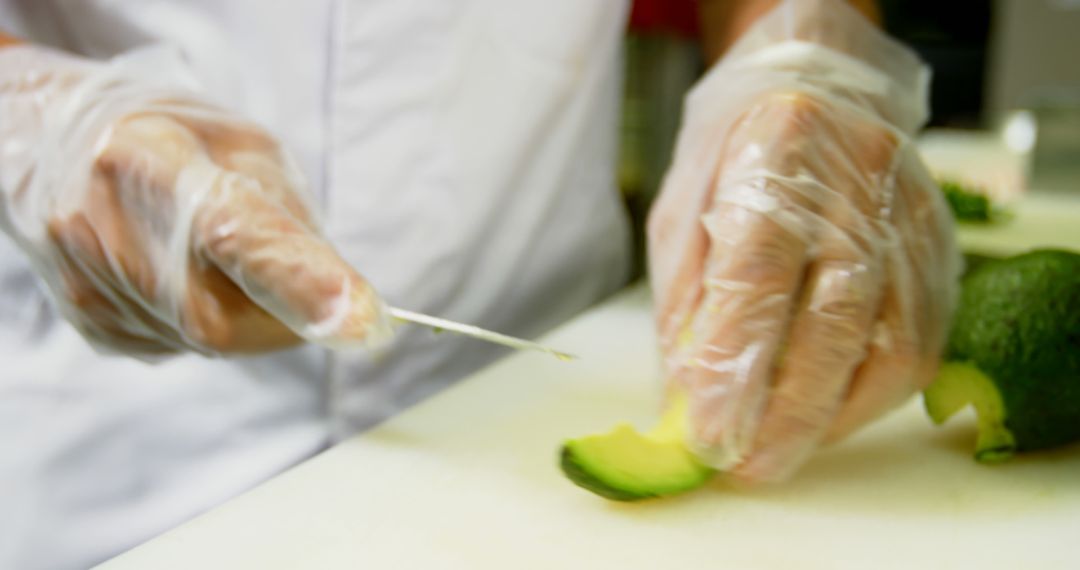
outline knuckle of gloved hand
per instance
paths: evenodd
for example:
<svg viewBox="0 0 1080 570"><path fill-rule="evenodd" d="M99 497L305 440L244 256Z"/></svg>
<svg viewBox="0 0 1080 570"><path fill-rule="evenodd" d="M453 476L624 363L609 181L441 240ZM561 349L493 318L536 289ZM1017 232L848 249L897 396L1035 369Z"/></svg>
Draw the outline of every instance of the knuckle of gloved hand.
<svg viewBox="0 0 1080 570"><path fill-rule="evenodd" d="M226 264L230 261L238 259L243 250L244 244L233 221L234 217L225 212L205 209L198 213L193 223L192 250L202 257L216 260L220 263Z"/></svg>
<svg viewBox="0 0 1080 570"><path fill-rule="evenodd" d="M792 177L806 174L807 160L821 151L820 108L809 97L800 93L771 95L756 103L732 126L727 134L727 151L722 160L723 174L726 178L756 172L768 172Z"/></svg>
<svg viewBox="0 0 1080 570"><path fill-rule="evenodd" d="M278 217L268 216L266 211L269 206L258 194L258 183L245 176L229 173L221 179L214 192L208 193L201 202L192 223L193 250L225 264L237 262L248 249L263 247L270 236L281 229L272 225L281 223Z"/></svg>
<svg viewBox="0 0 1080 570"><path fill-rule="evenodd" d="M789 244L779 240L764 240L759 242L742 246L730 256L717 272L719 279L710 279L709 286L740 284L755 291L763 297L780 292L788 291L794 274L801 268L802 261L796 250Z"/></svg>
<svg viewBox="0 0 1080 570"><path fill-rule="evenodd" d="M208 139L211 152L216 156L224 157L231 154L242 153L250 153L279 158L281 152L280 145L272 136L258 126L230 117L220 117L218 120L201 125L195 129L201 131Z"/></svg>
<svg viewBox="0 0 1080 570"><path fill-rule="evenodd" d="M809 316L800 325L800 332L811 338L818 348L811 353L802 353L801 357L815 363L838 365L844 365L862 360L866 354L868 341L865 332L864 318L860 315L836 315L809 310Z"/></svg>
<svg viewBox="0 0 1080 570"><path fill-rule="evenodd" d="M807 294L807 309L814 314L831 319L850 320L859 317L864 317L872 299L877 296L880 285L879 272L870 259L865 262L841 262L823 263L820 270L816 275Z"/></svg>
<svg viewBox="0 0 1080 570"><path fill-rule="evenodd" d="M867 313L870 309L866 300L868 292L857 292L844 286L817 283L809 294L804 309L813 319L815 324L829 334L832 339L841 340L858 336L862 328L862 321L869 321Z"/></svg>
<svg viewBox="0 0 1080 570"><path fill-rule="evenodd" d="M183 166L188 163L200 152L201 144L195 135L171 118L163 115L153 114L132 114L115 122L97 156L96 166L126 184L142 186L154 183L164 186L170 186Z"/></svg>
<svg viewBox="0 0 1080 570"><path fill-rule="evenodd" d="M774 412L771 417L772 424L769 429L782 432L774 435L774 439L783 439L786 434L799 435L809 432L822 431L831 421L836 411L836 402L823 400L818 393L822 387L819 383L800 382L774 389L770 396L769 406Z"/></svg>
<svg viewBox="0 0 1080 570"><path fill-rule="evenodd" d="M782 179L774 173L750 172L746 178L719 188L714 200L715 206L704 221L713 240L730 240L735 237L752 244L763 243L784 246L794 251L801 250L814 241L822 228L823 221L819 214L823 195L819 188L808 189L797 183Z"/></svg>
<svg viewBox="0 0 1080 570"><path fill-rule="evenodd" d="M218 352L227 351L236 341L236 333L231 321L207 305L200 303L189 297L178 318L178 326L188 344Z"/></svg>
<svg viewBox="0 0 1080 570"><path fill-rule="evenodd" d="M922 340L912 332L906 318L899 318L892 322L879 322L871 339L871 348L882 356L887 358L896 374L901 374L918 366L924 352Z"/></svg>
<svg viewBox="0 0 1080 570"><path fill-rule="evenodd" d="M779 133L788 135L802 132L808 126L815 121L817 115L822 112L822 103L814 96L805 91L797 90L785 90L770 94L758 103L763 113L761 118Z"/></svg>
<svg viewBox="0 0 1080 570"><path fill-rule="evenodd" d="M763 294L754 290L754 292L733 295L725 304L716 308L713 312L722 312L727 318L726 324L735 326L742 332L738 334L727 332L727 339L737 339L740 335L750 338L774 337L781 334L785 329L788 310L792 300L791 294L786 291Z"/></svg>
<svg viewBox="0 0 1080 570"><path fill-rule="evenodd" d="M864 336L862 324L853 319L840 318L823 320L813 327L812 334L819 348L813 352L800 354L801 361L798 366L837 371L847 370L865 359L868 353L867 340Z"/></svg>

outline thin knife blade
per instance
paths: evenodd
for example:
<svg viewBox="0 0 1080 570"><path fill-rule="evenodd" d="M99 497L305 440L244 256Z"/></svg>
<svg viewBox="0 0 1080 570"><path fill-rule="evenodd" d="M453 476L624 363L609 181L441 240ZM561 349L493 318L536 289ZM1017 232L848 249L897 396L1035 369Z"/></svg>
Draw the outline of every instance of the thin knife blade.
<svg viewBox="0 0 1080 570"><path fill-rule="evenodd" d="M518 338L488 330L479 327L394 307L389 307L389 313L392 318L402 321L423 325L438 330L444 330L468 336L493 343L517 349L533 350L547 353L563 361L573 360L577 357L536 342Z"/></svg>

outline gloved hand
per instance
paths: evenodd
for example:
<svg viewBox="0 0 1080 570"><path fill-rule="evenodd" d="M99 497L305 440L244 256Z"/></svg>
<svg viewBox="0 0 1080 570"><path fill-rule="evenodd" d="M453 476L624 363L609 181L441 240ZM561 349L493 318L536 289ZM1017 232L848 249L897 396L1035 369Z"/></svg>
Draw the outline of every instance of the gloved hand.
<svg viewBox="0 0 1080 570"><path fill-rule="evenodd" d="M840 438L902 402L932 380L954 304L960 261L947 208L909 137L925 120L927 73L914 55L890 40L841 0L789 0L758 22L689 94L675 157L649 221L650 259L658 329L669 388L686 391L690 402L691 444L704 459L742 483L782 480L792 474L821 442Z"/></svg>
<svg viewBox="0 0 1080 570"><path fill-rule="evenodd" d="M202 101L177 83L176 74L162 72L161 58L144 53L100 64L42 48L21 45L0 49L0 224L29 256L67 318L96 346L144 356L190 349L208 354L272 350L305 340L330 345L351 345L382 336L386 329L383 305L370 286L323 240L305 200L302 179L277 142L259 127Z"/></svg>

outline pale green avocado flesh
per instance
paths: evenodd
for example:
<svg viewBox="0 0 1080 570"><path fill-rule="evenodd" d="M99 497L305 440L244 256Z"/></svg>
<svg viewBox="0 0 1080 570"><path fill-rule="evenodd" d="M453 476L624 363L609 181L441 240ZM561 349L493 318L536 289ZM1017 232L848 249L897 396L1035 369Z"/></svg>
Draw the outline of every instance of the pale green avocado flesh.
<svg viewBox="0 0 1080 570"><path fill-rule="evenodd" d="M986 463L1000 462L1012 457L1017 448L1014 436L1005 425L1006 411L1000 392L992 380L971 363L948 362L941 365L936 380L924 391L924 404L928 414L934 423L941 425L957 412L969 405L973 407L977 416L977 434L975 460Z"/></svg>
<svg viewBox="0 0 1080 570"><path fill-rule="evenodd" d="M677 404L670 407L656 428L644 435L627 424L620 424L608 433L588 436L566 441L561 450L561 467L566 476L577 485L606 498L619 501L632 501L681 493L700 487L711 479L715 471L700 462L684 443L686 430L686 405Z"/></svg>

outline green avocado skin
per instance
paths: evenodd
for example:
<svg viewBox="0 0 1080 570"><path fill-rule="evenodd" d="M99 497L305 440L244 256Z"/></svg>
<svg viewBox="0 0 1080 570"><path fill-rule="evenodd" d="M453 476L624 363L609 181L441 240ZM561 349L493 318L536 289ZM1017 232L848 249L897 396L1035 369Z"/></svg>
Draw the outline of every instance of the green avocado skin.
<svg viewBox="0 0 1080 570"><path fill-rule="evenodd" d="M966 252L963 254L964 262L964 271L963 276L967 276L976 271L982 266L989 262L1002 259L1001 257L996 257L974 252Z"/></svg>
<svg viewBox="0 0 1080 570"><path fill-rule="evenodd" d="M1000 391L1005 408L1005 426L1015 437L1019 451L1049 448L1080 440L1080 254L1058 250L1037 250L1022 255L983 263L965 277L945 356L947 361L972 362L993 381Z"/></svg>

